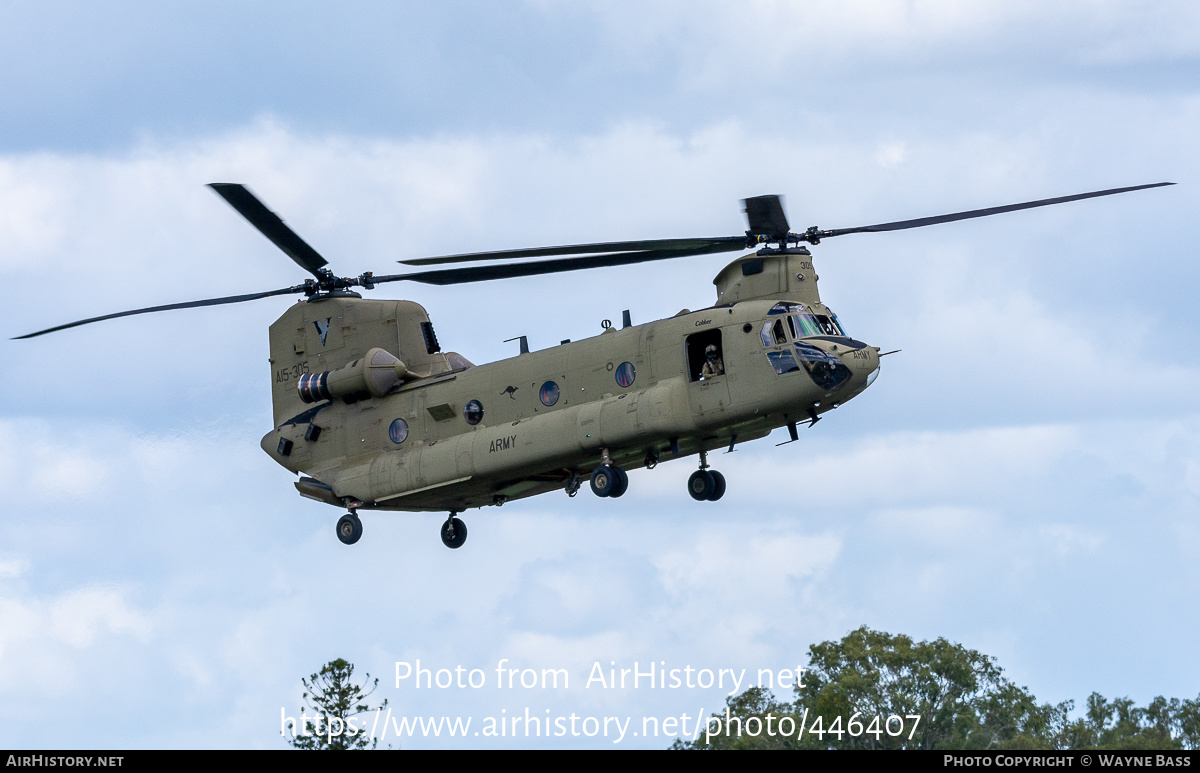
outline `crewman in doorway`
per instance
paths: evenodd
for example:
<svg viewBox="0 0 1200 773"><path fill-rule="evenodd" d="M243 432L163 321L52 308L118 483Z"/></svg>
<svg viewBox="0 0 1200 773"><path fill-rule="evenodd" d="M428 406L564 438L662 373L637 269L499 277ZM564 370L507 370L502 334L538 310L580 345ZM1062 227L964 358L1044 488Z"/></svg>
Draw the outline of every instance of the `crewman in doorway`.
<svg viewBox="0 0 1200 773"><path fill-rule="evenodd" d="M701 379L710 379L724 374L725 371L722 358L719 355L717 345L711 344L705 348L706 359L701 369Z"/></svg>

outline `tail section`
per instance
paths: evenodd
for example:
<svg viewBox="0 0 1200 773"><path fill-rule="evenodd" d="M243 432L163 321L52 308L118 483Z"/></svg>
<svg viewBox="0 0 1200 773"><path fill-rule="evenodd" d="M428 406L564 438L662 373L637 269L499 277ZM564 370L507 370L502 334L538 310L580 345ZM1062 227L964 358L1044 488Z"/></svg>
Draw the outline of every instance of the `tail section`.
<svg viewBox="0 0 1200 773"><path fill-rule="evenodd" d="M315 375L339 370L366 357L372 349L379 349L402 361L409 372L420 375L430 375L451 370L446 355L441 352L428 315L420 305L410 301L367 300L347 295L310 300L293 305L270 328L270 353L274 425L278 426L311 407L302 397L299 389L302 379L308 384ZM353 399L353 394L338 394L344 399ZM386 359L375 353L374 359Z"/></svg>

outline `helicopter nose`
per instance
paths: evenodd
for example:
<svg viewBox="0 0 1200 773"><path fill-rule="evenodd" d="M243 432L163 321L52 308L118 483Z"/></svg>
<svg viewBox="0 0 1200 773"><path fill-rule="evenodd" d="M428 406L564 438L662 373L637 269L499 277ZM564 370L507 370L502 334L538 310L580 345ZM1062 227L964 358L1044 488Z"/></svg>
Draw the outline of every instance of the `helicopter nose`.
<svg viewBox="0 0 1200 773"><path fill-rule="evenodd" d="M858 393L870 386L878 376L880 365L880 348L863 344L855 348L848 348L838 347L841 351L834 351L849 369L853 375L849 385L851 392Z"/></svg>

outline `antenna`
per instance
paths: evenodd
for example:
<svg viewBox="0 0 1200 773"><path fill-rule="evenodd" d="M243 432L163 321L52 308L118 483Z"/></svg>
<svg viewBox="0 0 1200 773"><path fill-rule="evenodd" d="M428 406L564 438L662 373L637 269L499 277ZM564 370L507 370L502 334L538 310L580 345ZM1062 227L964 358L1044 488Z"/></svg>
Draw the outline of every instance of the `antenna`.
<svg viewBox="0 0 1200 773"><path fill-rule="evenodd" d="M528 354L529 350L527 336L522 335L518 337L507 339L503 342L519 341L519 354Z"/></svg>

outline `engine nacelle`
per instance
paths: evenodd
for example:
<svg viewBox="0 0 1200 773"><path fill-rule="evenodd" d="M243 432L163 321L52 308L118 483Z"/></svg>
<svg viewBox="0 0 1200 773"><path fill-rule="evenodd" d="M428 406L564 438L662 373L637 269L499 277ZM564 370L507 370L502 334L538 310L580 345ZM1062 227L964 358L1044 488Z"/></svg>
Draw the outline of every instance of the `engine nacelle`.
<svg viewBox="0 0 1200 773"><path fill-rule="evenodd" d="M392 354L381 348L371 348L364 357L336 370L313 374L305 374L300 377L297 387L301 400L306 403L343 398L352 401L366 396L382 397L410 374L404 363Z"/></svg>

